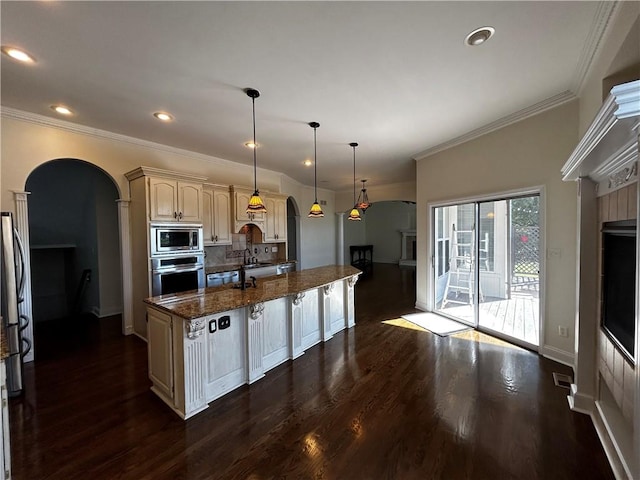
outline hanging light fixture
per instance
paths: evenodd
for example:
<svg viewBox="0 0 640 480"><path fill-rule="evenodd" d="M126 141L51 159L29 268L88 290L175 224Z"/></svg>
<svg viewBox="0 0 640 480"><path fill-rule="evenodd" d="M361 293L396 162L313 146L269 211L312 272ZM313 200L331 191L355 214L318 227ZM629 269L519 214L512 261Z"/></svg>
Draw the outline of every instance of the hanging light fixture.
<svg viewBox="0 0 640 480"><path fill-rule="evenodd" d="M361 217L359 212L357 208L356 199L356 182L355 178L356 174L356 158L355 149L358 145L358 143L353 142L349 144L353 149L353 197L354 205L350 212L348 219L352 221L361 221Z"/></svg>
<svg viewBox="0 0 640 480"><path fill-rule="evenodd" d="M369 201L365 185L367 181L366 179L361 180L362 184L362 188L357 200L356 207L362 211L363 215L367 209L373 204Z"/></svg>
<svg viewBox="0 0 640 480"><path fill-rule="evenodd" d="M260 96L259 91L248 87L245 92L252 100L253 124L253 147L254 179L254 192L250 199L249 203L246 210L247 214L256 213L266 213L266 209L262 200L259 195L259 192L257 186L257 164L256 155L257 145L256 141L255 112L255 99Z"/></svg>
<svg viewBox="0 0 640 480"><path fill-rule="evenodd" d="M315 200L311 207L310 211L308 215L309 218L317 218L324 217L324 214L318 202L317 197L317 152L316 135L316 131L320 124L316 122L310 122L309 126L313 128L314 132L314 184Z"/></svg>

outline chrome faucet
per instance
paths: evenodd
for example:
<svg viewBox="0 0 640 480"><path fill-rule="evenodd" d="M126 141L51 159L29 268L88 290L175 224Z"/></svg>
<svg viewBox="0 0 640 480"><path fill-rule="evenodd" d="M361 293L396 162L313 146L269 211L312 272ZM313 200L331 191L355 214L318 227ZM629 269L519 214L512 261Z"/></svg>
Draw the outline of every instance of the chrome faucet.
<svg viewBox="0 0 640 480"><path fill-rule="evenodd" d="M246 248L243 253L243 262L245 265L249 263L248 262L246 255L247 251L251 256L251 250L248 248ZM249 259L250 261L250 258Z"/></svg>

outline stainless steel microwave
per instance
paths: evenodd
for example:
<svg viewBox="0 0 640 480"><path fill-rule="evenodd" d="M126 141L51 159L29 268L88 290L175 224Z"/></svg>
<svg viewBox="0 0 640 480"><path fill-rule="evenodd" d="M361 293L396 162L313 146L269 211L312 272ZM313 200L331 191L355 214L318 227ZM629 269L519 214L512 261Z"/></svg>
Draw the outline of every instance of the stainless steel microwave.
<svg viewBox="0 0 640 480"><path fill-rule="evenodd" d="M177 225L169 224L152 224L150 228L150 241L151 255L153 256L180 253L203 251L203 229L201 225L187 225L181 224Z"/></svg>

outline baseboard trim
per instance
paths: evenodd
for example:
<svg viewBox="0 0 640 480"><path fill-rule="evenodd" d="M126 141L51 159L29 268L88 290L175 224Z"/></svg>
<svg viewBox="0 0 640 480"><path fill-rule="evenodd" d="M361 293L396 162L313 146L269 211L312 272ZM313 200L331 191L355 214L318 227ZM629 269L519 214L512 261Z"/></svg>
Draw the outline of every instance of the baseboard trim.
<svg viewBox="0 0 640 480"><path fill-rule="evenodd" d="M574 366L574 354L551 346L546 345L539 348L539 352L542 356L549 359L573 368Z"/></svg>
<svg viewBox="0 0 640 480"><path fill-rule="evenodd" d="M633 477L627 470L624 463L621 458L615 443L611 436L605 419L597 402L595 402L595 407L594 412L590 415L597 434L599 438L615 477L619 480L631 480Z"/></svg>
<svg viewBox="0 0 640 480"><path fill-rule="evenodd" d="M91 309L91 314L99 318L111 317L114 315L122 315L122 307L116 307L112 309L108 310L101 310L99 306L94 305Z"/></svg>
<svg viewBox="0 0 640 480"><path fill-rule="evenodd" d="M133 331L132 333L136 336L142 340L146 343L148 342L146 338L141 335L137 332Z"/></svg>
<svg viewBox="0 0 640 480"><path fill-rule="evenodd" d="M415 308L423 311L428 311L427 305L424 303L416 301L415 305Z"/></svg>

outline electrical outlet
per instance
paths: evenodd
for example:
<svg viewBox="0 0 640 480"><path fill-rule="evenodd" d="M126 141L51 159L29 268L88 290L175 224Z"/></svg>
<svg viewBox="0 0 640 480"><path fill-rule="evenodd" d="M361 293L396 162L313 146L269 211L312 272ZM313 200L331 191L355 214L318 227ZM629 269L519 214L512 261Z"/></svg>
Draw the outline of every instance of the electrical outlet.
<svg viewBox="0 0 640 480"><path fill-rule="evenodd" d="M566 326L558 326L558 335L562 337L567 337L569 336L568 329Z"/></svg>
<svg viewBox="0 0 640 480"><path fill-rule="evenodd" d="M268 247L265 247L264 250L265 253L268 253L268 249L269 251Z"/></svg>
<svg viewBox="0 0 640 480"><path fill-rule="evenodd" d="M559 248L549 248L547 252L547 254L548 258L553 259L560 259L562 256L562 250Z"/></svg>
<svg viewBox="0 0 640 480"><path fill-rule="evenodd" d="M254 254L256 254L257 256L258 252L258 248L256 248L258 247L254 248Z"/></svg>

